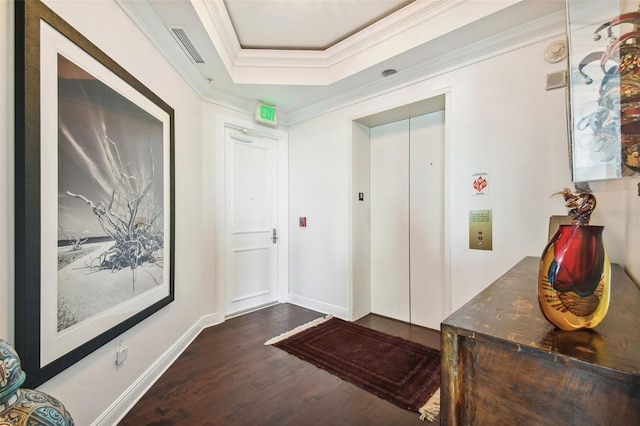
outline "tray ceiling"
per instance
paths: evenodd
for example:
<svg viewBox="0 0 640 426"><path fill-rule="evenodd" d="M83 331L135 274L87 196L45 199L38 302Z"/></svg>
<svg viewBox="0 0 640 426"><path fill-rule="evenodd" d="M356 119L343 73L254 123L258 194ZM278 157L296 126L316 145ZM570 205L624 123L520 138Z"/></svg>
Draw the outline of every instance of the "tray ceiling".
<svg viewBox="0 0 640 426"><path fill-rule="evenodd" d="M442 68L474 55L503 47L512 41L498 36L515 28L528 35L564 25L565 0L217 0L117 0L120 6L198 93L204 98L235 109L250 110L257 100L276 105L284 117L289 113L322 104L325 109L330 103L345 102L348 98L361 97L364 92L397 85L421 72L421 68ZM203 60L196 62L175 33L176 28ZM381 73L387 69L397 69L397 73L385 78Z"/></svg>

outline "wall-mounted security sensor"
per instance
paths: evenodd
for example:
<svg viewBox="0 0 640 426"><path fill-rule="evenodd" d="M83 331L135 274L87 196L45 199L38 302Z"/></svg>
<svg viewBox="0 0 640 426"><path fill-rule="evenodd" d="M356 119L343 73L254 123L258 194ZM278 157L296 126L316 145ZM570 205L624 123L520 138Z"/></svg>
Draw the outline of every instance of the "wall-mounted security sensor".
<svg viewBox="0 0 640 426"><path fill-rule="evenodd" d="M567 58L568 53L567 42L564 40L559 40L553 42L547 46L544 52L544 58L546 62L551 63L556 63L561 61Z"/></svg>

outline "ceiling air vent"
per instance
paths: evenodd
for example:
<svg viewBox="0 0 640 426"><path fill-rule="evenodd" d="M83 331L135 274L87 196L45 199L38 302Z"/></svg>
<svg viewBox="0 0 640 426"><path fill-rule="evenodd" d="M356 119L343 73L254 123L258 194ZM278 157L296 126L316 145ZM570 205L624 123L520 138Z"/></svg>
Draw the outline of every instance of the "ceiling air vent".
<svg viewBox="0 0 640 426"><path fill-rule="evenodd" d="M204 64L205 62L202 56L197 49L191 40L190 36L186 29L186 28L178 26L169 26L167 27L180 46L185 52L190 59L195 63L200 64Z"/></svg>

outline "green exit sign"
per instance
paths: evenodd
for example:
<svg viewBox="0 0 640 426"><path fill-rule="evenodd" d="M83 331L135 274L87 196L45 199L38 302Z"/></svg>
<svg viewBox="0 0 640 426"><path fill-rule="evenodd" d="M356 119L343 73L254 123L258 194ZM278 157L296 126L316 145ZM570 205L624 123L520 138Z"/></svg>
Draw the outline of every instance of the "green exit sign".
<svg viewBox="0 0 640 426"><path fill-rule="evenodd" d="M260 108L260 117L265 120L272 122L275 121L276 114L274 108L265 105L261 105Z"/></svg>
<svg viewBox="0 0 640 426"><path fill-rule="evenodd" d="M260 123L275 126L277 125L277 113L275 107L260 103L256 106L256 110L255 119Z"/></svg>

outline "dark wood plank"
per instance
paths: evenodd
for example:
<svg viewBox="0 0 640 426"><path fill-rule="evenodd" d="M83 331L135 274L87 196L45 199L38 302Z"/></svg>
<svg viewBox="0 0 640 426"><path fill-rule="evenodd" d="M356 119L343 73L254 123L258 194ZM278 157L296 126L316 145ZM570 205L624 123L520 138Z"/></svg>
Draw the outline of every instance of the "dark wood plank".
<svg viewBox="0 0 640 426"><path fill-rule="evenodd" d="M414 341L428 347L440 349L440 333L423 327L407 323L394 319L374 314L370 314L355 322L357 324L389 334L401 337L408 340Z"/></svg>
<svg viewBox="0 0 640 426"><path fill-rule="evenodd" d="M223 324L205 329L121 421L120 425L360 425L420 425L419 415L400 408L289 354L272 346L263 346L266 340L323 315L291 304L280 304L228 320ZM440 344L439 332L371 314L356 322L361 325L437 348Z"/></svg>

